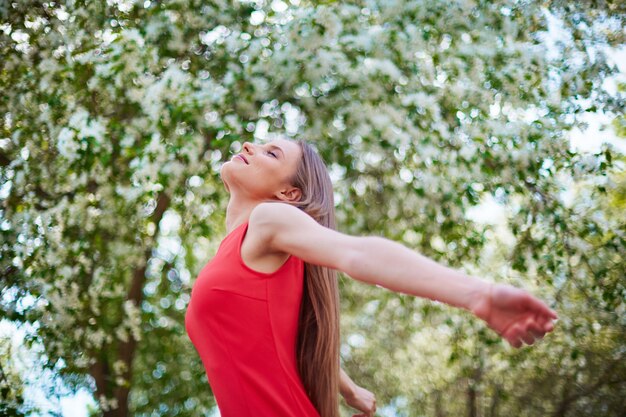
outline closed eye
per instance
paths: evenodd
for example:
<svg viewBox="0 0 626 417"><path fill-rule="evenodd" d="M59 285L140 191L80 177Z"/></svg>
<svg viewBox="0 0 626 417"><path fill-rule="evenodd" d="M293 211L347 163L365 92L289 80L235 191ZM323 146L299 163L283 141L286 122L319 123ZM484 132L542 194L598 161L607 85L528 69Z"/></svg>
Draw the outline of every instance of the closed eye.
<svg viewBox="0 0 626 417"><path fill-rule="evenodd" d="M275 153L271 151L266 151L273 156L274 158L278 158L277 157Z"/></svg>

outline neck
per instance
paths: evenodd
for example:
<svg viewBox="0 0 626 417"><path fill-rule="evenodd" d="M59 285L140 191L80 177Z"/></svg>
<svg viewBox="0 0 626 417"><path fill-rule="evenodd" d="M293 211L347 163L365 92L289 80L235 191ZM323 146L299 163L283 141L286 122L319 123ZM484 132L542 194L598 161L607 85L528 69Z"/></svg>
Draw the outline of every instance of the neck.
<svg viewBox="0 0 626 417"><path fill-rule="evenodd" d="M226 225L227 233L229 233L249 219L251 212L260 202L243 198L235 194L231 193L226 212Z"/></svg>

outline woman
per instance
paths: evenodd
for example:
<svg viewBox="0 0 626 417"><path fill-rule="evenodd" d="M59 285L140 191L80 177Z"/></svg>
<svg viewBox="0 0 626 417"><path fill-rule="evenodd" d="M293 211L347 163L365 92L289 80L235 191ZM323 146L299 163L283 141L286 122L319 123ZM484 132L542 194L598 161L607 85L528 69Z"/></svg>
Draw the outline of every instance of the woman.
<svg viewBox="0 0 626 417"><path fill-rule="evenodd" d="M391 240L374 236L351 236L336 231L331 180L323 161L307 142L281 139L263 144L244 143L242 152L222 166L221 177L230 195L226 216L227 233L213 259L203 268L194 284L185 320L187 332L202 359L222 417L339 417L337 392L341 393L348 404L362 411L361 416L373 416L376 406L373 394L353 383L339 365L339 299L336 271L342 271L354 279L398 292L440 301L472 312L515 347L530 344L552 330L557 314L541 301L524 291L508 285L492 284L441 265Z"/></svg>

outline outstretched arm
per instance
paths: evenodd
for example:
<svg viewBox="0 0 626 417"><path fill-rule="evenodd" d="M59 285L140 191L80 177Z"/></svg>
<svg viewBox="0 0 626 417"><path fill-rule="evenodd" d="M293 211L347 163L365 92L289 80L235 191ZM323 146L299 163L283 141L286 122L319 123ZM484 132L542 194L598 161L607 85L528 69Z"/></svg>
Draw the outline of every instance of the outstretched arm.
<svg viewBox="0 0 626 417"><path fill-rule="evenodd" d="M351 263L346 268L346 273L358 280L379 285L394 291L423 297L443 302L470 311L483 320L514 347L519 347L523 342L530 344L554 328L552 320L557 318L557 314L544 303L527 292L509 285L494 284L442 265L398 243L381 237L370 236L361 238L360 242L351 259Z"/></svg>
<svg viewBox="0 0 626 417"><path fill-rule="evenodd" d="M261 203L253 209L249 221L249 228L259 235L272 250L292 254L308 263L320 265L339 270L362 282L387 288L393 291L436 300L473 312L513 346L518 347L524 342L530 344L554 328L552 321L558 317L547 305L527 292L509 285L494 284L442 265L392 240L375 236L351 236L322 226L298 208L282 203Z"/></svg>

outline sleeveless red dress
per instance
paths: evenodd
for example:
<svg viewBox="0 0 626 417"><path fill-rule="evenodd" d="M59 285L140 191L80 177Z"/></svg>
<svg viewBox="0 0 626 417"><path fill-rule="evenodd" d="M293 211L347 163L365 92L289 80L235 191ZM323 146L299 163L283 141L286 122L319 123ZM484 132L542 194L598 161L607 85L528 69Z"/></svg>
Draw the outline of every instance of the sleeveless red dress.
<svg viewBox="0 0 626 417"><path fill-rule="evenodd" d="M212 390L222 417L320 417L306 393L296 365L296 344L298 316L303 291L304 265L303 260L291 255L279 269L271 274L253 270L244 264L240 254L242 242L248 228L247 220L228 234L221 243L214 258L203 267L193 285L190 301L185 314L185 327L189 337L201 357Z"/></svg>

